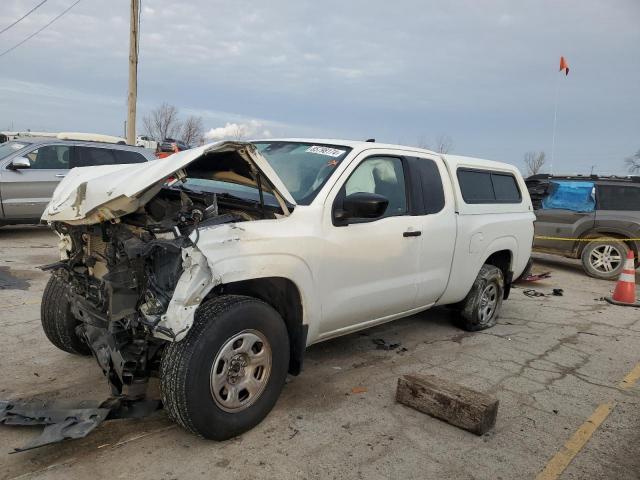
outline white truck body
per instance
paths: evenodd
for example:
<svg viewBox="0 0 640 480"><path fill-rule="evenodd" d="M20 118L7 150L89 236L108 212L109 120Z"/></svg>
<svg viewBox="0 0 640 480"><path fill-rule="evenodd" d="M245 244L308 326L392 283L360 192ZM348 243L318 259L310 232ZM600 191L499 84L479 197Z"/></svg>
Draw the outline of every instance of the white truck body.
<svg viewBox="0 0 640 480"><path fill-rule="evenodd" d="M170 302L159 323L164 328L154 334L166 340L181 341L193 323L195 310L211 291L218 286L262 278L283 278L293 283L299 292L307 345L412 314L434 306L461 302L469 292L481 266L497 253L506 263L501 267L509 281L522 273L530 257L533 234L533 209L524 181L516 168L508 164L454 155L440 154L417 148L362 142L313 139L286 139L277 141L339 146L351 149L309 205L298 205L264 157L248 144L240 142L221 142L174 154L171 161L116 167L91 167L73 170L58 187L43 220L79 225L105 221L118 222L120 217L139 209L157 193L166 179L201 157L220 151L237 150L250 166L266 176L283 211L273 218L203 227L190 235L197 245L183 248L183 271ZM408 157L434 161L441 179L445 203L439 211L432 214L391 216L368 222L335 227L332 220L332 206L345 182L361 163L372 156ZM511 202L466 203L456 173L461 169L500 173L515 178L521 199ZM67 258L69 246L62 234L62 257ZM167 330L174 332L172 337L165 335Z"/></svg>

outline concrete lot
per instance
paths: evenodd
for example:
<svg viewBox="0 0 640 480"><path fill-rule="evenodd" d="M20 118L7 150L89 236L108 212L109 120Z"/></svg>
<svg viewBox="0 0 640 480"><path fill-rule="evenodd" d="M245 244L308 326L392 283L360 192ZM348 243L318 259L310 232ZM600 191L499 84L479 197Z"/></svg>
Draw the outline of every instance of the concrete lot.
<svg viewBox="0 0 640 480"><path fill-rule="evenodd" d="M554 288L564 288L564 297L528 298L521 287L513 291L496 328L472 335L453 326L447 311L438 309L309 348L303 374L290 380L273 412L257 428L231 441L216 443L199 439L172 424L162 411L144 419L106 422L87 438L9 456L12 447L23 445L38 429L0 426L0 477L68 479L101 478L169 479L180 478L371 478L506 479L535 477L600 404L615 400L613 411L561 476L565 479L603 478L640 479L640 384L624 390L617 385L640 360L640 315L638 309L610 306L599 299L613 288L613 283L586 278L575 261L539 256L535 270L552 270L552 279L531 286L548 294ZM92 358L80 358L61 352L48 343L40 327L40 297L48 276L34 267L57 260L56 239L45 227L5 227L0 229L0 397L14 399L38 397L69 401L106 399L107 386ZM501 400L496 429L480 438L394 402L397 376L410 372L435 374L497 396ZM402 344L395 351L376 350L374 338ZM353 387L366 387L365 393L352 393Z"/></svg>

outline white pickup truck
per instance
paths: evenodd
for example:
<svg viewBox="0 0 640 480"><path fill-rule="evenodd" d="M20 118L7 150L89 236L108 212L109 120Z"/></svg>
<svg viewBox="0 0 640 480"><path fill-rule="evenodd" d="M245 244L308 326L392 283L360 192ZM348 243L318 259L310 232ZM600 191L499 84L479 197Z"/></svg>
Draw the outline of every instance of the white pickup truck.
<svg viewBox="0 0 640 480"><path fill-rule="evenodd" d="M150 375L160 375L162 400L171 417L188 430L210 439L226 439L252 428L266 416L276 402L288 373L299 374L306 346L419 312L436 305L450 305L459 311L460 325L470 331L493 326L513 279L523 272L531 252L534 215L526 186L516 168L503 163L436 153L416 148L355 141L286 139L251 142L219 142L175 154L167 161L73 169L59 185L43 217L60 236L61 261L43 268L53 271L42 300L42 325L51 343L70 353L94 355L116 395L141 398Z"/></svg>

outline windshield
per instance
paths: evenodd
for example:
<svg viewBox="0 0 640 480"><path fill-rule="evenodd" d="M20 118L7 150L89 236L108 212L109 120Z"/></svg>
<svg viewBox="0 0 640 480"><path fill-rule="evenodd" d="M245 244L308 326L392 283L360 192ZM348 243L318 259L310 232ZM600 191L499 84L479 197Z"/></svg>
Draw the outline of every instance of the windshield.
<svg viewBox="0 0 640 480"><path fill-rule="evenodd" d="M20 150L28 145L27 143L12 141L0 145L0 160L5 158L16 151Z"/></svg>
<svg viewBox="0 0 640 480"><path fill-rule="evenodd" d="M298 205L309 205L341 161L349 154L351 148L345 146L281 141L262 141L253 142L257 149L266 159L293 197Z"/></svg>
<svg viewBox="0 0 640 480"><path fill-rule="evenodd" d="M250 200L256 202L260 202L260 197L258 189L254 187L236 184L222 181L203 178L189 177L181 185L191 190L202 192L215 193ZM269 205L275 207L279 207L277 200L272 194L264 191L263 198L265 205Z"/></svg>

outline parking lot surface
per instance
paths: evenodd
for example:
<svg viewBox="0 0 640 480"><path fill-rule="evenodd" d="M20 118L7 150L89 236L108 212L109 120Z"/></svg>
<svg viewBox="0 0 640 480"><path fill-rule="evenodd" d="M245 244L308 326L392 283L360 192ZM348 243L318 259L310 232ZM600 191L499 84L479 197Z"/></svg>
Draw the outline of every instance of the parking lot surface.
<svg viewBox="0 0 640 480"><path fill-rule="evenodd" d="M565 479L605 478L640 479L640 384L622 381L640 362L640 310L613 306L602 301L615 284L586 277L576 261L536 255L535 271L551 271L551 279L514 289L495 328L472 334L456 328L447 309L437 309L308 348L303 374L291 378L273 412L259 426L235 439L219 443L199 439L175 426L162 411L140 420L107 421L86 438L12 455L7 454L40 431L34 428L0 426L0 478L84 479L89 478L183 479L192 478L393 478L488 479L535 478L559 452L566 455L565 444L605 404L612 408L559 477ZM57 239L46 227L1 227L0 233L0 399L42 398L75 404L82 400L101 401L109 395L107 385L93 358L78 357L59 351L48 342L40 326L40 298L49 275L36 267L57 260ZM394 402L397 377L407 373L433 374L496 396L500 401L496 428L481 438ZM522 293L525 287L549 294L553 288L564 288L564 296L527 297ZM381 340L395 348L378 349Z"/></svg>

